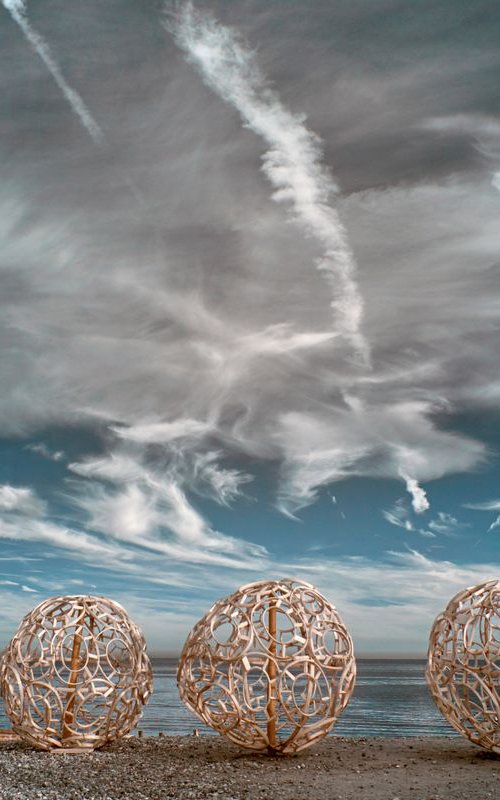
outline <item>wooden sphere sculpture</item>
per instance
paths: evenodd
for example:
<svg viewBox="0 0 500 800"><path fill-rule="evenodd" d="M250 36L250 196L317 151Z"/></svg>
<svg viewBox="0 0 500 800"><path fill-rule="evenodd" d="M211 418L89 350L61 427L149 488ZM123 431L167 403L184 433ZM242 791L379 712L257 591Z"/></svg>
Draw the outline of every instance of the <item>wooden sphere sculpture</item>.
<svg viewBox="0 0 500 800"><path fill-rule="evenodd" d="M135 726L152 691L152 672L142 633L119 604L107 598L91 596L67 596L47 599L27 614L3 655L0 670L1 687L7 713L14 731L24 740L40 749L93 749L125 735Z"/></svg>
<svg viewBox="0 0 500 800"><path fill-rule="evenodd" d="M189 708L207 724L239 745L258 751L273 753L295 753L308 747L328 733L347 704L353 689L356 670L351 637L334 607L310 584L291 579L251 583L216 603L191 631L181 654L177 677L181 697Z"/></svg>
<svg viewBox="0 0 500 800"><path fill-rule="evenodd" d="M500 755L500 581L490 580L459 593L450 601L445 611L436 618L430 636L428 657L427 680L436 705L450 724L473 742Z"/></svg>

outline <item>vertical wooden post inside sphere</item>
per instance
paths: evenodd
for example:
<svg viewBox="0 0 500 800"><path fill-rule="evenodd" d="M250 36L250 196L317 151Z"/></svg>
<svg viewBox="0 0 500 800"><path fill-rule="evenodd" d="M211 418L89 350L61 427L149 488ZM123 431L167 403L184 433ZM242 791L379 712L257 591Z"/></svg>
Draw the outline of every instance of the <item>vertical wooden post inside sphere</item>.
<svg viewBox="0 0 500 800"><path fill-rule="evenodd" d="M267 671L269 679L268 684L268 698L267 709L268 721L267 725L268 747L268 753L276 753L276 665L272 657L268 660ZM271 595L268 611L269 649L271 656L276 656L276 635L277 631L276 618L276 606Z"/></svg>
<svg viewBox="0 0 500 800"><path fill-rule="evenodd" d="M45 599L27 614L2 657L0 672L0 683L7 714L16 733L29 744L52 753L69 753L88 752L130 733L151 693L151 669L142 634L120 605L105 597L85 595L69 595Z"/></svg>
<svg viewBox="0 0 500 800"><path fill-rule="evenodd" d="M84 609L75 623L75 630L72 647L70 671L70 675L68 683L68 689L66 707L63 717L63 723L62 740L68 738L72 732L72 726L74 722L74 709L79 675L81 646L83 640L81 635L84 619L85 611ZM93 628L93 620L90 616L90 627Z"/></svg>

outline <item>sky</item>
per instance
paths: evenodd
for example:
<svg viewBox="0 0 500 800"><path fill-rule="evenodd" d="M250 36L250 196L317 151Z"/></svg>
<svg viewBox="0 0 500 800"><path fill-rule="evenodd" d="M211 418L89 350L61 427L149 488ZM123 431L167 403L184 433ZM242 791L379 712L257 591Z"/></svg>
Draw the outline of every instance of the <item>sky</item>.
<svg viewBox="0 0 500 800"><path fill-rule="evenodd" d="M500 502L499 254L500 250L500 9L494 0L231 0L166 3L149 0L3 0L0 4L0 387L0 648L13 636L23 614L49 595L104 594L121 602L144 631L152 654L177 654L193 623L220 597L255 579L295 577L314 583L339 610L360 655L424 654L432 621L457 591L499 574Z"/></svg>

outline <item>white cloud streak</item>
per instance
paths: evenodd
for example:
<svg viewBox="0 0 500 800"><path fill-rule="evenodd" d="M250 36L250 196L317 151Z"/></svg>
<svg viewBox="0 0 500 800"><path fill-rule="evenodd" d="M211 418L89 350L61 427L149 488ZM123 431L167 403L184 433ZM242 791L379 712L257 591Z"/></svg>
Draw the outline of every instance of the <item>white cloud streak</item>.
<svg viewBox="0 0 500 800"><path fill-rule="evenodd" d="M79 94L68 84L62 73L60 68L53 55L49 46L40 34L33 29L27 17L25 0L2 0L3 5L18 25L31 45L45 65L59 88L84 127L96 145L103 145L105 140L103 133Z"/></svg>
<svg viewBox="0 0 500 800"><path fill-rule="evenodd" d="M428 527L433 531L442 535L449 536L456 536L458 532L470 526L468 524L461 522L454 516L446 512L438 512L437 518L433 519L428 523Z"/></svg>
<svg viewBox="0 0 500 800"><path fill-rule="evenodd" d="M385 520L391 524L404 530L409 533L418 534L426 538L436 538L436 534L426 528L422 528L416 527L410 517L411 513L407 507L403 499L398 499L390 509L382 510L382 514Z"/></svg>
<svg viewBox="0 0 500 800"><path fill-rule="evenodd" d="M176 42L199 71L207 85L223 99L237 109L247 126L266 141L270 148L263 157L263 170L275 189L273 200L290 204L293 209L295 219L325 250L316 265L328 282L334 297L332 304L338 333L347 338L354 347L359 358L367 365L369 358L369 347L361 332L363 302L355 279L356 265L346 232L337 212L329 203L330 196L338 191L334 180L320 162L321 150L320 139L305 126L303 117L292 113L284 106L276 93L269 88L257 65L254 55L240 40L234 31L218 23L212 15L196 10L191 2L186 2L173 12L168 12L166 28L173 33Z"/></svg>
<svg viewBox="0 0 500 800"><path fill-rule="evenodd" d="M468 586L472 586L492 577L498 577L499 563L458 564L444 560L434 560L414 549L404 552L388 552L382 562L359 556L336 560L325 558L322 563L303 562L300 574L317 585L327 596L331 596L354 637L355 642L363 642L363 650L379 652L383 651L425 653L432 621L445 607L453 595ZM287 567L298 571L298 564Z"/></svg>
<svg viewBox="0 0 500 800"><path fill-rule="evenodd" d="M8 521L0 518L0 539L7 539L15 541L35 541L66 550L70 553L83 555L89 558L105 558L108 563L112 563L119 555L122 568L124 559L117 548L104 542L89 534L71 529L45 520L31 519L25 517ZM132 559L134 554L130 553L127 558Z"/></svg>
<svg viewBox="0 0 500 800"><path fill-rule="evenodd" d="M432 410L427 404L419 402L404 402L377 406L329 410L320 408L315 415L295 412L283 413L273 438L280 443L285 454L279 498L280 508L291 513L315 500L317 487L355 475L394 477L412 471L415 480L431 480L442 476L452 469L471 469L486 456L486 448L479 442L435 429L430 418ZM417 505L424 510L425 501L419 498Z"/></svg>
<svg viewBox="0 0 500 800"><path fill-rule="evenodd" d="M409 476L403 472L401 472L401 476L405 482L407 491L412 496L412 506L416 514L421 514L430 509L430 504L427 498L426 492L421 488L417 480Z"/></svg>
<svg viewBox="0 0 500 800"><path fill-rule="evenodd" d="M125 547L133 546L185 563L218 565L238 569L248 569L266 561L267 555L265 548L216 531L192 505L182 487L187 482L191 489L206 493L221 504L227 504L239 494L241 484L249 481L251 477L234 470L224 470L216 465L218 453L190 454L187 460L187 473L183 473L184 463L176 461L176 452L172 453L167 468L155 469L142 463L143 453L138 448L136 455L111 454L108 458L69 464L71 471L88 479L88 483L77 483L67 498L85 514L85 524L90 530L111 538ZM106 486L96 481L114 484Z"/></svg>
<svg viewBox="0 0 500 800"><path fill-rule="evenodd" d="M490 501L486 501L482 503L472 503L464 504L464 507L472 510L485 511L500 511L500 499L495 499Z"/></svg>
<svg viewBox="0 0 500 800"><path fill-rule="evenodd" d="M0 428L4 434L38 436L47 425L88 424L106 427L106 456L74 460L69 470L90 483L111 482L101 497L101 524L118 531L119 510L155 493L153 517L173 502L146 484L149 470L161 485L176 485L193 506L196 494L229 504L245 491L250 478L232 465L259 470L263 461L280 466L279 504L289 514L314 501L320 487L349 477L398 478L400 469L421 485L454 472L472 471L487 460L488 448L441 419L463 409L499 408L500 388L495 357L500 316L493 283L500 242L497 195L481 174L438 181L416 161L417 184L391 185L388 144L376 188L339 197L337 203L360 263L371 265L362 275L365 306L362 325L373 351L373 369L365 373L345 358L347 347L332 335L328 289L309 266L320 251L317 240L291 225L278 206L265 201L267 189L253 165L261 143L253 134L234 136L234 114L224 114L194 73L160 38L155 56L167 60L166 78L145 94L131 91L130 73L123 69L124 106L141 133L126 151L127 164L147 189L153 215L157 209L168 226L160 254L147 251L150 227L130 223L130 204L113 188L118 166L87 152L85 163L41 157L38 144L26 156L28 185L7 180L0 198L2 313L0 336L7 345L1 367ZM413 75L355 77L333 50L331 63L315 52L315 93L307 80L292 80L298 101L325 123L329 146L346 169L342 145L352 135L366 173L382 140L392 142L393 119L387 110L404 111L403 88L432 72L425 63ZM267 146L280 157L300 155L296 168L286 160L281 188L301 191L303 163L330 186L331 180L319 164L317 141L266 87L248 50L222 28L192 14L189 24L198 48L209 34L217 76L227 68L231 81L223 90L243 93L244 109L270 144L277 129L293 137ZM261 45L276 65L289 48L286 36L268 38L261 27ZM9 96L18 98L23 121L23 70L3 75ZM364 103L366 87L381 111L376 121ZM165 545L182 547L175 533L166 529ZM15 59L22 57L16 35L8 42ZM61 104L51 123L57 126L67 111ZM482 138L497 136L495 126L483 126ZM437 110L423 103L421 113L430 118ZM22 177L24 154L12 168ZM433 141L442 135L428 131L423 137ZM226 37L221 55L217 36ZM241 54L241 72L233 62ZM165 127L165 107L172 111Z"/></svg>
<svg viewBox="0 0 500 800"><path fill-rule="evenodd" d="M34 443L27 446L26 449L39 455L49 460L57 462L62 461L65 457L65 453L61 450L54 451L49 448L46 444L42 442L37 442L39 443Z"/></svg>
<svg viewBox="0 0 500 800"><path fill-rule="evenodd" d="M488 532L490 532L500 527L500 514L489 527L488 530Z"/></svg>
<svg viewBox="0 0 500 800"><path fill-rule="evenodd" d="M0 486L0 512L7 512L20 513L32 517L42 516L46 511L46 504L36 494L30 487L17 487L6 484Z"/></svg>
<svg viewBox="0 0 500 800"><path fill-rule="evenodd" d="M490 162L494 162L498 168L500 161L500 121L498 117L481 114L464 113L454 115L433 117L425 120L420 127L428 130L466 135L472 138L476 150ZM500 192L500 171L494 169L490 184Z"/></svg>
<svg viewBox="0 0 500 800"><path fill-rule="evenodd" d="M172 422L157 422L145 423L128 427L123 427L111 426L111 430L120 438L144 444L153 443L167 444L177 439L186 438L191 438L200 439L210 432L210 427L206 424L193 419L186 419L180 418Z"/></svg>

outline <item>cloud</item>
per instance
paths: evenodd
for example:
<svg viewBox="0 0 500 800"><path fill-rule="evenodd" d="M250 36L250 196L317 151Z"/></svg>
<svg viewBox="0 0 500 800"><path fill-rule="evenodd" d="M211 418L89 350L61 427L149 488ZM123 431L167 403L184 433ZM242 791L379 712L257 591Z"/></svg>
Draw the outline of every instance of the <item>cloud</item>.
<svg viewBox="0 0 500 800"><path fill-rule="evenodd" d="M56 461L62 461L65 457L65 453L61 450L54 451L49 448L45 443L41 442L28 445L26 449L39 455L49 460Z"/></svg>
<svg viewBox="0 0 500 800"><path fill-rule="evenodd" d="M425 537L434 538L438 535L454 537L466 528L470 527L468 523L461 522L455 517L449 513L440 511L435 518L431 519L425 528L418 527L411 519L411 514L403 499L399 499L390 509L382 511L383 517L391 524L404 529L410 532L418 533ZM417 514L422 512L416 511L412 502L413 511Z"/></svg>
<svg viewBox="0 0 500 800"><path fill-rule="evenodd" d="M414 531L415 529L409 517L409 512L405 505L404 500L400 499L395 503L391 509L382 511L383 517L391 524L409 531Z"/></svg>
<svg viewBox="0 0 500 800"><path fill-rule="evenodd" d="M428 523L428 527L434 532L445 535L453 535L461 529L469 527L470 526L466 523L459 522L455 517L448 513L439 511L437 519L432 520Z"/></svg>
<svg viewBox="0 0 500 800"><path fill-rule="evenodd" d="M488 533L489 532L496 529L496 528L500 527L500 514L489 527L488 529Z"/></svg>
<svg viewBox="0 0 500 800"><path fill-rule="evenodd" d="M419 485L417 481L409 476L402 472L401 476L405 481L407 490L412 498L412 505L414 512L420 514L430 509L430 505L426 493Z"/></svg>
<svg viewBox="0 0 500 800"><path fill-rule="evenodd" d="M456 591L488 577L496 565L470 564L459 565L446 561L435 561L416 551L381 553L378 561L360 556L336 558L323 553L321 560L311 556L283 559L252 544L230 539L211 530L176 487L152 483L153 494L147 495L145 487L138 494L136 485L125 482L100 495L90 494L80 507L89 519L93 513L99 530L84 532L72 527L15 514L10 522L0 521L0 538L42 544L46 557L56 554L93 566L92 577L99 591L100 574L116 575L120 586L127 582L125 605L152 638L152 648L165 652L165 624L171 620L172 606L176 607L177 621L169 627L168 646L177 652L189 628L221 594L221 586L227 587L227 591L251 580L285 574L298 576L315 583L336 605L357 641L362 641L364 649L424 652L431 618L441 610ZM36 591L72 592L72 585L83 585L79 577L68 571L49 587L42 573ZM8 595L0 632L12 636L12 625L17 624L22 606L11 603L11 616ZM408 510L400 499L385 518L407 530ZM32 579L2 582L1 602L9 590L32 594ZM156 585L171 593L178 587L179 598L154 593ZM441 513L437 519L448 526L457 523L449 514ZM174 537L167 540L160 531L161 523ZM159 518L158 527L153 526L151 511Z"/></svg>
<svg viewBox="0 0 500 800"><path fill-rule="evenodd" d="M294 212L294 218L325 250L316 265L325 276L335 298L331 304L335 314L336 330L351 341L360 357L366 362L369 357L368 345L360 330L363 308L363 303L355 278L356 267L345 229L336 211L329 204L330 196L337 192L337 185L320 162L320 140L304 125L304 118L293 114L285 108L277 94L270 89L260 71L253 53L242 42L236 32L218 23L212 15L195 10L192 2L184 2L168 14L166 26L173 34L176 42L186 52L188 60L198 68L205 82L219 95L238 110L247 126L264 139L270 147L263 159L263 170L275 189L273 200L290 204Z"/></svg>
<svg viewBox="0 0 500 800"><path fill-rule="evenodd" d="M222 457L222 453L218 451L211 451L193 456L192 469L193 477L189 484L199 493L204 493L222 505L228 506L239 498L241 494L241 487L254 481L252 476L239 470L222 468L217 463Z"/></svg>
<svg viewBox="0 0 500 800"><path fill-rule="evenodd" d="M463 506L465 508L482 511L493 511L500 510L500 502L499 498L494 500L488 501L481 503L468 503Z"/></svg>
<svg viewBox="0 0 500 800"><path fill-rule="evenodd" d="M118 456L68 465L73 472L93 480L88 483L70 483L67 499L84 513L84 524L89 529L112 538L123 545L130 545L183 562L202 563L247 569L264 561L267 554L264 548L216 531L192 505L182 487L185 482L226 505L239 494L241 484L249 481L249 477L235 470L220 469L216 463L217 453L196 454L187 460L191 472L184 474L182 460L179 464L173 455L163 470L140 463L144 455L139 449L135 457ZM115 484L111 487L95 483L95 479Z"/></svg>
<svg viewBox="0 0 500 800"><path fill-rule="evenodd" d="M37 541L89 558L102 557L112 561L118 557L123 569L123 561L132 558L132 553L127 554L87 533L70 529L48 521L31 519L27 517L20 517L11 521L0 519L0 539L9 539L15 541Z"/></svg>
<svg viewBox="0 0 500 800"><path fill-rule="evenodd" d="M144 475L144 468L140 462L134 456L121 453L111 453L105 457L96 459L89 459L79 462L73 462L68 464L68 469L73 472L83 477L120 483L130 481L135 481L141 479Z"/></svg>
<svg viewBox="0 0 500 800"><path fill-rule="evenodd" d="M30 517L34 517L43 516L46 511L46 504L30 487L16 487L8 484L0 485L0 511L25 514Z"/></svg>
<svg viewBox="0 0 500 800"><path fill-rule="evenodd" d="M382 514L385 520L394 526L399 527L408 532L415 533L427 538L435 538L437 534L425 528L417 527L411 519L411 513L403 499L398 499L390 509L382 510Z"/></svg>
<svg viewBox="0 0 500 800"><path fill-rule="evenodd" d="M305 559L300 563L288 564L284 568L311 581L332 600L347 625L356 643L363 642L363 652L412 652L423 656L426 652L430 628L433 620L446 606L450 599L459 591L488 579L498 573L499 565L494 563L470 563L458 564L445 560L433 560L413 548L405 552L393 551L385 553L379 561L360 556L337 559L323 558L321 562Z"/></svg>
<svg viewBox="0 0 500 800"><path fill-rule="evenodd" d="M22 590L5 590L0 587L0 602L2 609L2 613L0 616L0 640L3 644L1 648L8 643L18 627L23 616L30 611L33 606L33 598L30 593L22 592Z"/></svg>
<svg viewBox="0 0 500 800"><path fill-rule="evenodd" d="M431 117L421 124L424 129L433 131L468 135L473 139L475 147L485 159L497 167L500 163L500 118L484 114L472 113L464 113L446 116ZM494 188L499 189L499 172L495 170L491 179L491 183Z"/></svg>
<svg viewBox="0 0 500 800"><path fill-rule="evenodd" d="M103 489L95 491L87 497L80 500L80 506L86 510L88 517L87 525L90 529L104 533L120 540L146 544L147 537L155 523L155 513L149 498L137 485L127 485L122 492L108 493Z"/></svg>
<svg viewBox="0 0 500 800"><path fill-rule="evenodd" d="M484 511L488 512L495 511L500 511L500 500L496 499L492 500L479 503L471 503L463 504L463 507L473 510ZM500 527L500 515L489 525L488 532L494 530L498 527Z"/></svg>
<svg viewBox="0 0 500 800"><path fill-rule="evenodd" d="M283 509L294 511L314 501L317 487L355 475L386 477L400 476L410 470L417 480L430 480L440 477L449 471L472 469L486 457L486 448L474 440L436 429L432 422L432 407L422 402L403 402L370 407L329 409L318 409L315 415L294 412L283 414L273 438L281 444L285 454L280 491L280 503Z"/></svg>
<svg viewBox="0 0 500 800"><path fill-rule="evenodd" d="M96 145L101 145L104 141L103 133L80 96L67 82L47 43L31 25L26 14L26 5L24 0L2 0L4 6L21 29L29 43L40 57L65 97Z"/></svg>
<svg viewBox="0 0 500 800"><path fill-rule="evenodd" d="M421 121L455 114L484 83L479 76L497 47L468 55L471 73L443 58L408 59L396 73L362 69L340 36L335 47L325 43L316 6L298 26L275 6L245 17L248 39L259 44L259 63L276 79L282 100L259 84L249 98L269 97L292 122L291 132L311 143L309 166L330 181L309 127L322 132L325 165L331 162L350 194L336 193L336 207L359 263L355 281L364 300L363 333L372 348L372 370L352 363L349 347L332 331L329 294L319 273L309 268L318 254L318 241L284 216L258 175L261 142L242 128L232 109L212 96L166 36L154 38L137 17L120 32L120 48L110 48L109 33L90 12L80 21L97 54L80 78L106 112L117 143L112 154L73 149L64 107L44 116L44 152L29 137L25 72L3 71L2 90L14 99L13 129L6 132L9 157L0 195L0 286L2 297L0 383L10 388L0 396L0 432L39 440L49 425L96 431L103 448L99 455L71 456L70 472L90 485L113 484L95 492L103 526L117 528L118 510L146 498L147 514L160 514L175 502L146 483L151 472L160 485L175 485L193 508L199 496L231 505L245 492L260 492L249 480L264 467L279 479L269 487L281 509L292 515L316 499L320 487L348 478L400 478L400 469L421 485L456 472L472 472L489 461L489 445L462 432L459 413L497 410L500 396L496 354L500 346L496 270L500 241L497 192L484 179L484 160L449 146L452 129L418 128ZM124 190L120 169L127 166L148 192L143 215ZM60 14L53 22L65 63L78 42ZM141 40L145 56L140 77L122 42ZM19 64L19 45L8 36L6 58ZM244 21L236 5L223 12L238 25ZM102 66L111 51L114 67L101 82ZM308 127L285 106L305 108ZM33 83L47 109L47 89ZM20 126L25 137L22 152L16 147ZM162 548L177 536L167 528ZM381 42L395 37L384 27ZM302 24L315 35L304 40ZM228 39L229 57L239 52ZM87 523L92 511L78 508ZM345 25L331 8L337 26Z"/></svg>
<svg viewBox="0 0 500 800"><path fill-rule="evenodd" d="M147 423L126 428L113 426L111 428L120 438L145 444L150 443L155 443L166 444L181 438L201 438L210 432L210 428L205 423L192 419L181 419L170 422Z"/></svg>

